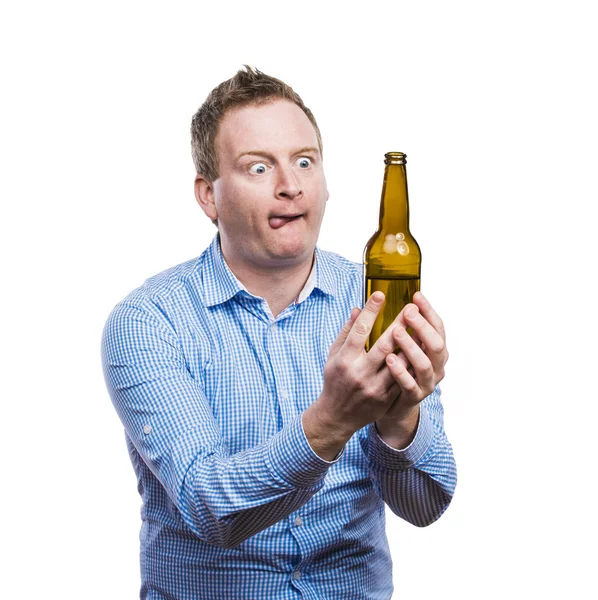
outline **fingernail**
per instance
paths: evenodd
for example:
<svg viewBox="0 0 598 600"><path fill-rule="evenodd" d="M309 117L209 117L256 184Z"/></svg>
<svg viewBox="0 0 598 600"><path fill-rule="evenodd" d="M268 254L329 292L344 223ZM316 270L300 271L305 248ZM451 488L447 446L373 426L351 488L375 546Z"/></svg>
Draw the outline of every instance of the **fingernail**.
<svg viewBox="0 0 598 600"><path fill-rule="evenodd" d="M376 291L371 297L373 301L379 303L383 301L384 297L383 293L378 291Z"/></svg>
<svg viewBox="0 0 598 600"><path fill-rule="evenodd" d="M397 358L395 354L389 354L386 359L388 364L392 365L393 364L396 362Z"/></svg>
<svg viewBox="0 0 598 600"><path fill-rule="evenodd" d="M406 335L406 331L405 329L401 327L397 327L394 331L396 337L398 338L402 338Z"/></svg>
<svg viewBox="0 0 598 600"><path fill-rule="evenodd" d="M408 318L413 319L417 318L418 313L419 312L415 310L411 310L408 314Z"/></svg>

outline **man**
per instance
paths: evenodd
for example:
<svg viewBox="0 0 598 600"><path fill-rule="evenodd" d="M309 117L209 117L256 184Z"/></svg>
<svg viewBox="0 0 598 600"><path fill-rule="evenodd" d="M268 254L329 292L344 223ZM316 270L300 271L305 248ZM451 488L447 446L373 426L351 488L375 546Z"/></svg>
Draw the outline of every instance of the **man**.
<svg viewBox="0 0 598 600"><path fill-rule="evenodd" d="M316 120L290 86L249 67L216 88L192 119L192 145L197 174L194 193L201 208L218 227L217 236L200 257L155 276L121 302L109 317L103 337L103 359L108 389L126 430L128 446L143 500L141 540L141 598L178 599L391 598L391 564L385 532L384 503L403 518L421 527L435 521L444 511L452 498L456 477L452 451L444 433L438 382L442 379L447 358L442 321L419 292L367 354L364 343L384 300L383 293L373 294L361 312L362 267L315 247L328 196L322 161L322 144ZM405 332L408 325L417 335L417 342Z"/></svg>

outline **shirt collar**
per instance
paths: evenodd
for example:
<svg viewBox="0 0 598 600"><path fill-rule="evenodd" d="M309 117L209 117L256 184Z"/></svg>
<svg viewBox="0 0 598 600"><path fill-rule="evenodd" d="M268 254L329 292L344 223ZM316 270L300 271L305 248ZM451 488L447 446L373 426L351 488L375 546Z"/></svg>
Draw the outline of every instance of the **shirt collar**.
<svg viewBox="0 0 598 600"><path fill-rule="evenodd" d="M299 303L309 297L313 290L317 289L327 295L334 296L336 288L334 274L332 267L326 254L316 247L315 252L315 258L310 275L298 297L295 303Z"/></svg>
<svg viewBox="0 0 598 600"><path fill-rule="evenodd" d="M207 306L212 306L226 302L238 294L242 294L255 298L235 276L225 261L220 248L219 234L216 234L206 253L206 261L203 279L204 287L204 300ZM300 303L310 296L314 289L318 289L325 294L334 296L335 287L333 270L325 254L316 247L314 264L306 282L295 302Z"/></svg>
<svg viewBox="0 0 598 600"><path fill-rule="evenodd" d="M220 247L219 236L217 233L206 253L206 260L203 278L204 288L204 299L207 306L212 306L223 303L233 297L237 294L246 290L234 275L226 263L223 256Z"/></svg>

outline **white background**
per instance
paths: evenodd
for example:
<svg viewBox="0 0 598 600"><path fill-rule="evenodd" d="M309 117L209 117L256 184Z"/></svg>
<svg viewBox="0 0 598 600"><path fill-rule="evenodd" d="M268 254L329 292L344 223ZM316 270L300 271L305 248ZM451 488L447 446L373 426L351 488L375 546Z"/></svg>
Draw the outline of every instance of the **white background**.
<svg viewBox="0 0 598 600"><path fill-rule="evenodd" d="M190 117L214 86L248 63L293 85L316 115L323 134L325 165L331 195L319 245L357 260L376 223L385 151L407 152L412 228L424 256L422 287L446 322L451 357L443 387L447 430L458 460L459 482L454 502L440 521L423 530L389 518L397 598L596 598L596 535L596 311L594 242L598 120L596 21L589 2L524 1L314 2L199 2L66 1L5 3L0 13L2 262L2 418L1 431L3 598L137 598L139 499L121 428L104 386L99 351L102 326L112 306L147 277L201 253L216 231L193 200L189 132Z"/></svg>

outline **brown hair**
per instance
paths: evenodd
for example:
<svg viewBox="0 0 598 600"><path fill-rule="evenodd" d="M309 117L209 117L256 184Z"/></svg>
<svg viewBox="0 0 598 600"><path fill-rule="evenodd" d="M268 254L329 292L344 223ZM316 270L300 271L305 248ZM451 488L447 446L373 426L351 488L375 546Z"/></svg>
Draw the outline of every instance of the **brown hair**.
<svg viewBox="0 0 598 600"><path fill-rule="evenodd" d="M244 65L246 70L239 70L234 77L221 83L211 91L207 98L194 115L192 119L191 132L192 155L196 171L211 181L218 179L218 162L215 144L219 123L228 109L252 104L262 104L279 98L288 100L294 103L302 109L314 127L317 137L321 154L323 149L320 131L312 113L304 104L299 95L289 86L277 78L271 77L248 65Z"/></svg>

